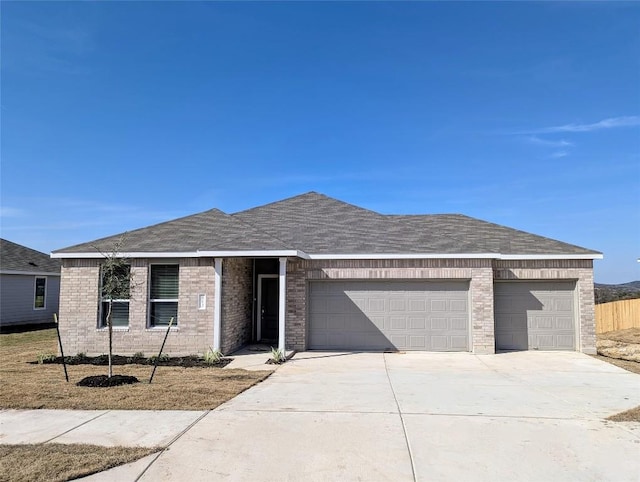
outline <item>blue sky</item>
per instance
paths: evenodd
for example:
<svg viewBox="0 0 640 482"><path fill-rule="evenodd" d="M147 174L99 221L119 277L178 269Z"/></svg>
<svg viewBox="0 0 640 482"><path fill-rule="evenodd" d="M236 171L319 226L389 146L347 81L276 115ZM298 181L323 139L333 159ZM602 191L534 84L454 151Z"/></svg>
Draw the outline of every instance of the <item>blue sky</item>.
<svg viewBox="0 0 640 482"><path fill-rule="evenodd" d="M595 281L617 283L640 278L640 136L640 4L607 2L526 3L396 2L318 3L118 2L3 2L1 24L1 236L45 252L215 207L232 212L313 190L384 213L461 213L602 251L606 259L596 262Z"/></svg>

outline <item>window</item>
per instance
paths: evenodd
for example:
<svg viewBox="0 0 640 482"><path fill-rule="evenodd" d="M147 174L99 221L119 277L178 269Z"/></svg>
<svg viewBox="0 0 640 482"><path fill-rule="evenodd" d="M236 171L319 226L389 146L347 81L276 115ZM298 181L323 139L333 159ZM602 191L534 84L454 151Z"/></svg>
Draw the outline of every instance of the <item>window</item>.
<svg viewBox="0 0 640 482"><path fill-rule="evenodd" d="M150 266L149 309L149 324L151 327L164 326L168 325L172 316L174 319L174 326L178 321L177 317L178 309L178 291L179 269L178 265L158 265Z"/></svg>
<svg viewBox="0 0 640 482"><path fill-rule="evenodd" d="M111 300L111 321L113 327L128 327L129 323L130 274L130 266L126 265L103 265L101 272L101 293L99 327L102 328L107 327L107 317L109 313L109 306Z"/></svg>
<svg viewBox="0 0 640 482"><path fill-rule="evenodd" d="M34 309L45 309L46 303L46 277L35 277L34 300Z"/></svg>

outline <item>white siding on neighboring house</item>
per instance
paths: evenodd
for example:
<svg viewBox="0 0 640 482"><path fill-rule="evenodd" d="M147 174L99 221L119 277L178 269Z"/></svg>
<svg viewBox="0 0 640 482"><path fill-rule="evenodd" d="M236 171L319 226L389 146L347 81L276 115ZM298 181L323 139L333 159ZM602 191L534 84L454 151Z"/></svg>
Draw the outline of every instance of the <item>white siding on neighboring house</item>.
<svg viewBox="0 0 640 482"><path fill-rule="evenodd" d="M53 321L53 314L58 312L60 277L55 275L0 274L0 325L4 326L37 323L47 323ZM46 300L44 309L34 308L35 288L35 278L46 278Z"/></svg>

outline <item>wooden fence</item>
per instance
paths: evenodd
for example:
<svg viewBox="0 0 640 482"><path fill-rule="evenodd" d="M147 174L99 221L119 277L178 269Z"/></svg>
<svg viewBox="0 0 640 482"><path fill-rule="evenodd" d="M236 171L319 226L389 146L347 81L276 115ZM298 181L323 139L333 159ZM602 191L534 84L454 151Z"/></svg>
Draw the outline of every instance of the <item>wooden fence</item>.
<svg viewBox="0 0 640 482"><path fill-rule="evenodd" d="M601 333L626 329L631 328L640 328L640 299L623 300L595 305L596 333Z"/></svg>

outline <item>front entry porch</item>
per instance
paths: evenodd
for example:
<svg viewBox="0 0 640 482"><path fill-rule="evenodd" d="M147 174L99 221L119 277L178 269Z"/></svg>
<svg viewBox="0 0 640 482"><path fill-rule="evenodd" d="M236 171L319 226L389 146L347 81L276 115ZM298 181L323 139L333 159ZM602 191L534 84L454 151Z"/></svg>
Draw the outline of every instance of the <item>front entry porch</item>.
<svg viewBox="0 0 640 482"><path fill-rule="evenodd" d="M239 258L215 258L214 334L212 348L227 354L251 343L259 343L285 351L286 274L287 258Z"/></svg>

